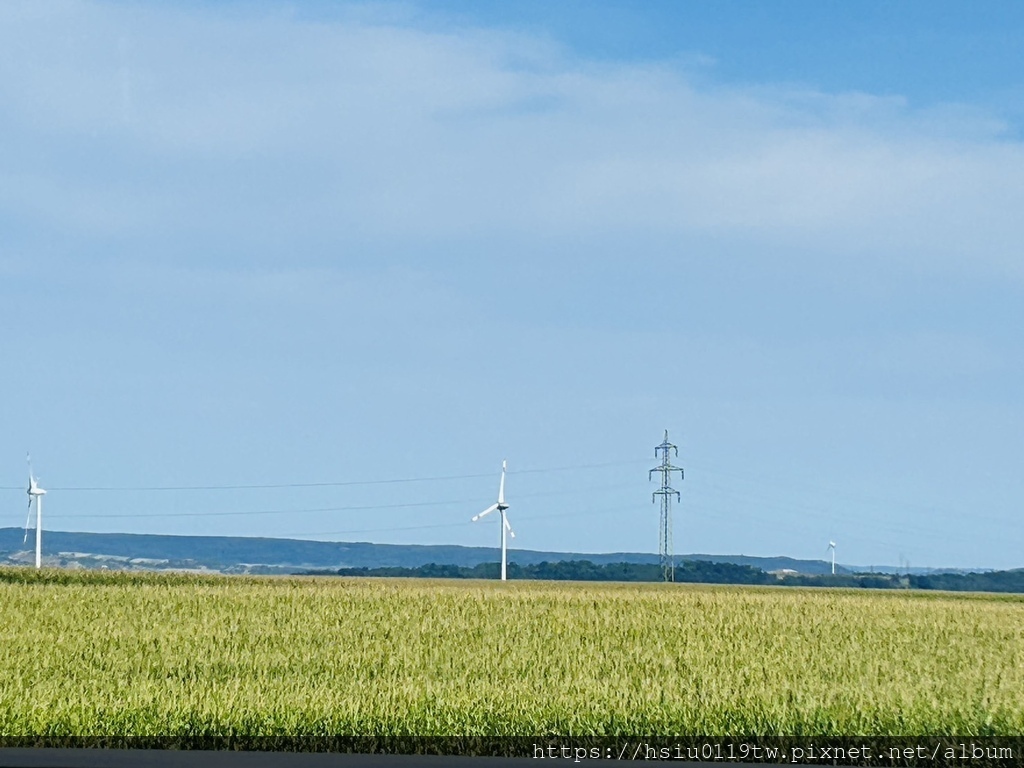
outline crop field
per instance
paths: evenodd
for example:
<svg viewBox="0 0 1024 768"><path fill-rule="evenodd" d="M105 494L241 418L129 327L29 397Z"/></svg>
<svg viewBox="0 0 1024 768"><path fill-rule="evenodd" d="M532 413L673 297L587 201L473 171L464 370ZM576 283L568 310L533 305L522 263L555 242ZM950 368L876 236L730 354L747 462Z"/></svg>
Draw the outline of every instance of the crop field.
<svg viewBox="0 0 1024 768"><path fill-rule="evenodd" d="M207 738L226 737L239 749L264 737L482 735L630 736L639 734L858 735L936 734L1017 735L1024 733L1024 599L981 595L662 585L298 578L269 578L67 573L0 570L0 741L48 743L73 736L149 738L156 744L202 745Z"/></svg>

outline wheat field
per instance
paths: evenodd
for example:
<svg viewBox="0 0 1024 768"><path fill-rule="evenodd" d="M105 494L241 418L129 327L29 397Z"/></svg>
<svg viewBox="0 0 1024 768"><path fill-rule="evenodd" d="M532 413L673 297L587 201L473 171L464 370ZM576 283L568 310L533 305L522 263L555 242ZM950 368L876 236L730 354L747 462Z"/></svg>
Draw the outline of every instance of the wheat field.
<svg viewBox="0 0 1024 768"><path fill-rule="evenodd" d="M12 569L0 572L0 737L7 743L46 743L72 736L149 737L156 744L202 744L206 738L229 737L236 748L267 736L519 735L628 736L639 734L821 735L1024 734L1024 599L942 593L661 585L287 577L203 577L150 574L90 574Z"/></svg>

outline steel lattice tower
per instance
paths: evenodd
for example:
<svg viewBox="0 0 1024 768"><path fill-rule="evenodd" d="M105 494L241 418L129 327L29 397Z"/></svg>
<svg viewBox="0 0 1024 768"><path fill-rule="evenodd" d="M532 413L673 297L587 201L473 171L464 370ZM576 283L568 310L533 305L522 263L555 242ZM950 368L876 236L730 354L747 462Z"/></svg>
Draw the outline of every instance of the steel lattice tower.
<svg viewBox="0 0 1024 768"><path fill-rule="evenodd" d="M659 555L664 581L669 582L674 581L674 560L672 536L672 522L671 499L673 495L680 501L680 493L670 486L671 472L680 471L680 480L684 479L683 469L672 465L670 459L670 451L674 451L678 457L678 447L668 441L668 431L666 430L662 444L655 447L656 458L660 455L662 460L661 464L649 471L649 482L655 472L661 473L662 483L661 488L652 494L652 503L661 495L661 507L659 540Z"/></svg>

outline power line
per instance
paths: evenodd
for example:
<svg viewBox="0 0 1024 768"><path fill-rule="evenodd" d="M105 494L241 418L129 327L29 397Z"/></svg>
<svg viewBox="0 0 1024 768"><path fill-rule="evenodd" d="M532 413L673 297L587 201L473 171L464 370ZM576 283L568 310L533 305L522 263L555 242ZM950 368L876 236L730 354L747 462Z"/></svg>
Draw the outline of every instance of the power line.
<svg viewBox="0 0 1024 768"><path fill-rule="evenodd" d="M448 523L395 527L322 532L308 532L279 534L283 537L312 536L323 536L346 535L364 533L383 533L418 530L464 527L464 522ZM520 517L519 520L541 520L600 515L615 513L621 513L625 510L620 506L598 510L589 510L581 512L561 513Z"/></svg>
<svg viewBox="0 0 1024 768"><path fill-rule="evenodd" d="M184 486L103 486L51 487L50 490L65 492L166 492L232 490L262 490L380 485L481 478L488 476L481 474L387 479L356 481L341 481L297 483Z"/></svg>
<svg viewBox="0 0 1024 768"><path fill-rule="evenodd" d="M155 519L185 517L228 517L253 515L298 514L349 511L363 511L451 505L468 505L481 503L481 496L473 499L397 503L373 505L353 505L312 508L198 512L118 513L77 514L51 515L49 519ZM537 498L570 495L577 492L572 490L562 490L524 494L520 494L519 498ZM620 484L595 488L592 490L601 491L620 490L631 486Z"/></svg>
<svg viewBox="0 0 1024 768"><path fill-rule="evenodd" d="M583 469L587 469L604 468L618 466L634 465L647 462L644 460L631 459L622 461L599 463L557 467L509 471L509 475L524 474L543 473L565 471L573 471Z"/></svg>
<svg viewBox="0 0 1024 768"><path fill-rule="evenodd" d="M375 479L371 480L331 481L296 483L200 485L160 486L50 486L47 490L63 492L176 492L232 490L264 490L384 485L457 480L491 477L490 473L484 474L474 474ZM536 474L612 467L636 464L637 460L620 461L570 466L548 467L520 470L508 474ZM5 486L1 490L24 491L23 486Z"/></svg>
<svg viewBox="0 0 1024 768"><path fill-rule="evenodd" d="M50 515L50 519L78 519L111 518L156 519L175 517L214 517L260 515L313 513L347 511L360 511L448 505L453 504L471 504L473 500L455 500L453 501L441 501L391 504L294 509L259 510L250 510L219 512L176 512L145 514L133 513L111 513L68 515Z"/></svg>

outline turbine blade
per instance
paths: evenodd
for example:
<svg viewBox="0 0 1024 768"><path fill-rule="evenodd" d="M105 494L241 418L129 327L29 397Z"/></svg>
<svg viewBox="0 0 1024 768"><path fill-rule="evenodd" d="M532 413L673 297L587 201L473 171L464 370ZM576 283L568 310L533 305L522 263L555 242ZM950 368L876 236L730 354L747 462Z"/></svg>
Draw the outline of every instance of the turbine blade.
<svg viewBox="0 0 1024 768"><path fill-rule="evenodd" d="M498 509L498 505L494 504L482 512L478 514L470 520L474 522L493 512Z"/></svg>
<svg viewBox="0 0 1024 768"><path fill-rule="evenodd" d="M511 538L515 538L514 532L507 518L508 517L503 517L504 525L511 537Z"/></svg>
<svg viewBox="0 0 1024 768"><path fill-rule="evenodd" d="M31 516L32 496L29 496L28 508L27 513L23 543L27 543L27 538Z"/></svg>
<svg viewBox="0 0 1024 768"><path fill-rule="evenodd" d="M501 478L499 488L498 504L504 504L504 490L506 467L507 462L503 459Z"/></svg>

